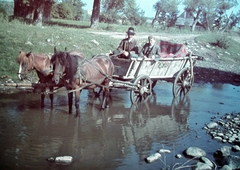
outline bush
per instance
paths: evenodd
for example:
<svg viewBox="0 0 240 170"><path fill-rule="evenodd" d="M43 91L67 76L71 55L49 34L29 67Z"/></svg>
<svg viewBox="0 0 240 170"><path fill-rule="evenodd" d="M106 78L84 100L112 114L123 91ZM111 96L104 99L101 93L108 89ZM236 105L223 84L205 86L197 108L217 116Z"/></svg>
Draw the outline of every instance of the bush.
<svg viewBox="0 0 240 170"><path fill-rule="evenodd" d="M0 4L0 21L3 22L7 22L8 20L8 16L6 11Z"/></svg>
<svg viewBox="0 0 240 170"><path fill-rule="evenodd" d="M4 15L5 14L0 13L0 22L8 22L8 16Z"/></svg>
<svg viewBox="0 0 240 170"><path fill-rule="evenodd" d="M216 39L216 41L214 45L224 49L227 49L230 45L230 38L229 38L225 35L221 36L220 37Z"/></svg>

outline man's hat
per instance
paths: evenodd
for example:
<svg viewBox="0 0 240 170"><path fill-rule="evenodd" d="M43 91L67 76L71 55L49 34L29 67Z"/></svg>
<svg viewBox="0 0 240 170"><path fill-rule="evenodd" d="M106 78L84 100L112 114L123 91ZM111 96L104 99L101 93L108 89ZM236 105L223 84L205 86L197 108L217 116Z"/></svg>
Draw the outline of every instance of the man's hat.
<svg viewBox="0 0 240 170"><path fill-rule="evenodd" d="M134 28L133 27L129 27L128 31L126 33L131 35L135 35Z"/></svg>

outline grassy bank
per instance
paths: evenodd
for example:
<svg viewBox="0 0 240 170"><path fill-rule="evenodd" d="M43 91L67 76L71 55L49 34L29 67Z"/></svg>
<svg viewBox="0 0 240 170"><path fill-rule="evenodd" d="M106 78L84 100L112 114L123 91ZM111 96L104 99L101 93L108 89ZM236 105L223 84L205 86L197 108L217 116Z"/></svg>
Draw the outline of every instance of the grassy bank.
<svg viewBox="0 0 240 170"><path fill-rule="evenodd" d="M85 22L67 21L63 21L55 20L49 23L45 24L42 28L29 25L20 22L16 20L11 22L2 22L0 26L0 77L4 77L7 76L15 81L17 80L17 76L18 66L16 60L20 50L27 52L31 51L38 53L53 53L53 48L56 46L58 50L64 50L65 46L69 50L74 49L78 49L82 51L88 59L94 55L102 53L107 53L111 50L115 49L119 43L119 39L114 38L104 35L99 34L94 34L91 32L100 31L108 31L125 32L129 26L110 25L104 24L100 24L100 28L97 30L93 30L89 28L89 23ZM237 53L240 53L238 48L240 44L230 40L234 47L230 49L229 53L234 54L234 60L239 60L239 56L237 57ZM136 32L149 32L147 33L159 32L158 28L153 30L151 27L135 27ZM176 37L179 33L184 34L189 33L188 31L182 30L180 31L176 29L165 30L166 33L176 34ZM206 39L209 38L209 34L201 33L197 40L203 42L210 41ZM0 79L0 81L5 81L5 79Z"/></svg>
<svg viewBox="0 0 240 170"><path fill-rule="evenodd" d="M0 30L0 76L6 75L14 80L16 79L18 68L16 61L16 57L18 56L20 50L27 52L31 51L38 53L53 53L53 48L56 46L58 50L64 50L66 46L68 50L75 49L82 50L86 57L90 57L97 54L109 52L110 49L115 49L117 44L120 43L115 39L111 39L105 36L97 35L92 34L90 29L82 29L69 27L55 26L45 26L42 28L23 24L19 23L10 23L1 23ZM93 40L96 40L99 44L94 43Z"/></svg>

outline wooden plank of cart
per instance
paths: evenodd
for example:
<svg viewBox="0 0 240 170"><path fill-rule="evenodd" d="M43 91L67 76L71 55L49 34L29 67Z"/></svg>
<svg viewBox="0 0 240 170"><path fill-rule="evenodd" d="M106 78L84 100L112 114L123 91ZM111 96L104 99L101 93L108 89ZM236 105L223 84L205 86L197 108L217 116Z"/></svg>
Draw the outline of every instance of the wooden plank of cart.
<svg viewBox="0 0 240 170"><path fill-rule="evenodd" d="M204 58L199 56L188 53L184 44L173 43L166 41L160 41L159 44L161 51L161 57L158 61L149 59L136 58L128 59L123 59L116 57L112 57L112 60L115 66L115 70L111 84L112 88L124 88L130 90L130 96L132 103L136 103L140 101L145 101L151 93L158 80L164 80L169 81L173 83L172 92L174 97L181 96L185 96L190 90L192 86L194 81L194 77L193 70L196 60L201 60Z"/></svg>

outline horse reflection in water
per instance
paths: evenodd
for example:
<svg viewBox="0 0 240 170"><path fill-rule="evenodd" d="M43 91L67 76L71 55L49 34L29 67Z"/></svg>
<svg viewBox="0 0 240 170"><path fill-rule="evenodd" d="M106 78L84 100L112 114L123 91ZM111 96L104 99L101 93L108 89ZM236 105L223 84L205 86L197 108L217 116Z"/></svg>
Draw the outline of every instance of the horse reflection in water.
<svg viewBox="0 0 240 170"><path fill-rule="evenodd" d="M49 95L51 102L51 107L53 107L53 88L54 88L52 80L53 74L53 69L51 64L50 61L51 56L50 56L46 54L39 54L31 52L27 53L20 50L18 58L17 56L17 62L19 65L18 77L21 81L22 80L28 79L27 76L31 71L36 70L36 72L38 76L41 89L41 106L44 107L45 92L47 87L49 87L50 91ZM77 50L72 50L68 52L70 53L69 54L77 56L81 59L83 59L84 58L83 53Z"/></svg>
<svg viewBox="0 0 240 170"><path fill-rule="evenodd" d="M83 88L93 89L100 85L103 91L103 101L100 109L104 109L108 107L109 87L109 83L114 71L114 66L111 60L108 56L104 55L98 55L89 60L79 60L79 58L67 52L62 52L55 49L51 61L55 68L54 70L53 81L57 84L60 82L61 78L66 82L65 87L69 90L68 99L69 109L69 113L72 113L72 99L73 97L72 92L75 92L75 101L76 113L79 114L79 109L80 93Z"/></svg>

